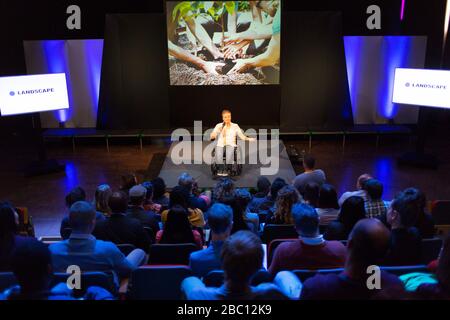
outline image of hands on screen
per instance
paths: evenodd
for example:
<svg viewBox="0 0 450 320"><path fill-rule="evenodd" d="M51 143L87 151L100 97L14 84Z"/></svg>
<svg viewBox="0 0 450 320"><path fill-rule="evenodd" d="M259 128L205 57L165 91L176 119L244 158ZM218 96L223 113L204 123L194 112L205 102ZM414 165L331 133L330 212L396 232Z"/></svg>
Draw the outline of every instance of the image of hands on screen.
<svg viewBox="0 0 450 320"><path fill-rule="evenodd" d="M279 84L281 4L279 0L265 0L261 1L167 1L167 25L170 81L170 85L240 85Z"/></svg>

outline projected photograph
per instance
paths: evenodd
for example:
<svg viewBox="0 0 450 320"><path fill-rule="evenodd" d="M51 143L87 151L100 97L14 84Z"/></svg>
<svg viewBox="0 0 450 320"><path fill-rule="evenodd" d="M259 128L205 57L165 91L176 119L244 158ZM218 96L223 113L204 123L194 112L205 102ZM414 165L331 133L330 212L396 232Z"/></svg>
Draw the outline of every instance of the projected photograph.
<svg viewBox="0 0 450 320"><path fill-rule="evenodd" d="M170 85L246 85L279 84L280 58L281 0L261 1L166 1L168 48L170 81Z"/></svg>

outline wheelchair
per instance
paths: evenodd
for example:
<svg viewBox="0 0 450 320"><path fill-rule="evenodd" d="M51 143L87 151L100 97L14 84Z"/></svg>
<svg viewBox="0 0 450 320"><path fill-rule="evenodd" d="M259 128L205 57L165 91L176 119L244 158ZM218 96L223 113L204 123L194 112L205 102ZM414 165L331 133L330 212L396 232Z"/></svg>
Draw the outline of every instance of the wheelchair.
<svg viewBox="0 0 450 320"><path fill-rule="evenodd" d="M212 154L212 159L211 170L213 177L232 177L239 176L242 172L242 163L239 162L241 155L240 150L238 146L236 146L233 151L234 157L232 164L226 164L226 152L224 152L223 157L223 164L216 163L215 148L213 149Z"/></svg>

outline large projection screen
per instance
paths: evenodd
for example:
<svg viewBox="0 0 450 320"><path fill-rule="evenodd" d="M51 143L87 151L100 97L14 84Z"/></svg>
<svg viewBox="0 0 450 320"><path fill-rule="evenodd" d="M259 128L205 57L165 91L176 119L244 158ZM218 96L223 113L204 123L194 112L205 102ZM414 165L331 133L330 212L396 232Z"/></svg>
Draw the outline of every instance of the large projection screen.
<svg viewBox="0 0 450 320"><path fill-rule="evenodd" d="M393 102L403 104L416 105L428 107L450 108L450 70L444 70L418 69L398 68L395 71L394 87L393 94Z"/></svg>
<svg viewBox="0 0 450 320"><path fill-rule="evenodd" d="M281 0L260 1L166 1L166 10L170 83L170 85L253 85L266 84L275 85L279 84L280 72L279 64L280 54Z"/></svg>

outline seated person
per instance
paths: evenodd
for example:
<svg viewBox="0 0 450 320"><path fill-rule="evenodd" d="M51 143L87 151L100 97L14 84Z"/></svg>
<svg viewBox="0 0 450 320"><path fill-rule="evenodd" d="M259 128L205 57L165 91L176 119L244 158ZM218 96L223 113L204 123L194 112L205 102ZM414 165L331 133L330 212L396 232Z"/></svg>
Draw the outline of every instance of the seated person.
<svg viewBox="0 0 450 320"><path fill-rule="evenodd" d="M145 210L154 212L158 214L161 213L161 205L153 202L153 194L154 190L152 182L146 181L141 184L146 190L146 194L144 204L144 208Z"/></svg>
<svg viewBox="0 0 450 320"><path fill-rule="evenodd" d="M337 193L335 189L332 185L328 184L324 184L320 187L319 194L318 204L316 209L320 219L320 226L328 226L331 222L336 220L339 214L340 210L337 197Z"/></svg>
<svg viewBox="0 0 450 320"><path fill-rule="evenodd" d="M398 277L381 270L380 273L380 288L368 289L368 278L374 274L367 271L369 266L380 264L386 253L389 246L389 231L378 219L363 219L358 222L351 232L347 246L348 252L343 273L337 274L317 275L310 278L304 282L300 297L301 300L360 300L375 299L379 297L398 299L403 298L405 292L402 283Z"/></svg>
<svg viewBox="0 0 450 320"><path fill-rule="evenodd" d="M356 196L362 197L364 201L367 201L367 194L365 190L365 183L370 179L373 177L369 174L365 173L358 177L356 185L356 191L348 191L342 194L342 195L339 199L338 203L341 207L342 206L345 200L349 198L349 197Z"/></svg>
<svg viewBox="0 0 450 320"><path fill-rule="evenodd" d="M303 194L301 194L305 203L310 205L314 207L315 209L318 205L319 201L320 187L318 184L313 182L308 182L305 186L303 190Z"/></svg>
<svg viewBox="0 0 450 320"><path fill-rule="evenodd" d="M296 176L292 183L297 190L302 194L307 183L314 182L320 186L326 182L326 177L324 171L320 169L315 169L315 165L316 159L311 155L305 155L303 161L304 173L300 174Z"/></svg>
<svg viewBox="0 0 450 320"><path fill-rule="evenodd" d="M221 203L226 205L230 207L232 209L233 213L233 225L231 230L231 234L244 230L245 231L251 231L251 227L253 227L251 223L247 223L244 218L243 210L239 203L236 195L236 191L235 190L235 195L224 198L221 199Z"/></svg>
<svg viewBox="0 0 450 320"><path fill-rule="evenodd" d="M383 184L379 180L375 179L368 179L364 185L365 189L367 193L367 199L365 203L366 217L369 218L378 218L386 215L390 205L388 201L382 200L383 190Z"/></svg>
<svg viewBox="0 0 450 320"><path fill-rule="evenodd" d="M96 222L95 228L92 234L98 239L112 242L116 244L131 244L138 248L148 252L151 244L151 238L139 220L130 217L125 214L128 207L128 198L126 194L120 191L118 192L113 192L109 200L109 206L112 213L107 219Z"/></svg>
<svg viewBox="0 0 450 320"><path fill-rule="evenodd" d="M345 200L342 206L337 220L332 222L328 225L327 229L323 237L328 240L347 240L350 233L356 223L360 220L365 219L365 215L364 198L357 196L351 196Z"/></svg>
<svg viewBox="0 0 450 320"><path fill-rule="evenodd" d="M387 222L391 228L390 244L389 249L384 261L384 265L415 265L421 263L421 243L422 239L419 232L414 226L417 220L420 209L415 198L404 192L400 192L392 202L387 214Z"/></svg>
<svg viewBox="0 0 450 320"><path fill-rule="evenodd" d="M80 187L77 187L73 189L66 195L65 200L65 202L67 209L71 209L70 208L75 202L80 201L86 201L86 194L84 190ZM63 239L67 239L70 235L71 230L70 229L71 227L69 221L69 217L67 216L65 217L64 217L61 223L60 230L60 234ZM103 213L98 211L97 213L96 211L96 218L97 222L105 219L105 217Z"/></svg>
<svg viewBox="0 0 450 320"><path fill-rule="evenodd" d="M268 216L266 220L266 224L295 224L291 213L292 206L300 201L300 196L298 192L294 187L290 185L285 185L278 193L276 203L275 211L273 215Z"/></svg>
<svg viewBox="0 0 450 320"><path fill-rule="evenodd" d="M268 178L264 176L259 176L257 182L256 188L257 190L248 206L248 210L251 212L258 213L261 205L268 200L269 195L271 186L271 184Z"/></svg>
<svg viewBox="0 0 450 320"><path fill-rule="evenodd" d="M414 226L417 228L422 238L433 238L435 235L435 225L434 220L431 214L426 211L427 202L426 198L425 193L420 190L416 188L407 188L404 192L414 198L417 202L419 209L417 220Z"/></svg>
<svg viewBox="0 0 450 320"><path fill-rule="evenodd" d="M240 189L236 189L235 195L237 203L240 209L241 214L245 223L249 226L250 230L256 233L259 231L259 218L258 214L249 211L248 206L252 198L251 194L247 189L243 188L238 188Z"/></svg>
<svg viewBox="0 0 450 320"><path fill-rule="evenodd" d="M201 197L197 196L193 193L194 185L196 185L196 183L193 177L187 173L182 173L179 178L178 180L178 184L179 186L184 188L188 191L189 195L188 203L189 207L193 208L197 208L204 212L207 210L207 204L205 200Z"/></svg>
<svg viewBox="0 0 450 320"><path fill-rule="evenodd" d="M72 226L72 232L69 239L49 245L52 256L53 267L56 272L65 272L70 265L77 265L84 271L114 271L117 276L122 278L130 276L131 272L144 262L145 258L145 251L137 249L130 253L126 258L113 242L98 240L91 234L95 226L95 210L88 202L80 201L72 205L70 209L69 219Z"/></svg>
<svg viewBox="0 0 450 320"><path fill-rule="evenodd" d="M324 240L322 235L319 234L319 218L315 209L307 204L295 204L292 209L292 213L295 223L296 229L299 235L299 239L294 241L285 242L279 245L275 250L272 262L269 267L269 271L272 275L276 275L280 271L285 270L306 269L339 268L344 266L347 249L340 241L328 241Z"/></svg>
<svg viewBox="0 0 450 320"><path fill-rule="evenodd" d="M162 207L161 208L160 212L164 211L165 210L169 207L169 199L166 193L166 186L165 182L162 178L158 177L154 179L151 182L153 186L153 203L158 204Z"/></svg>
<svg viewBox="0 0 450 320"><path fill-rule="evenodd" d="M62 283L52 288L49 286L53 275L51 255L47 245L32 238L27 238L22 243L17 246L13 252L11 262L13 271L19 285L15 286L4 291L0 296L0 300L74 300L71 289L69 289L66 283ZM102 288L96 287L89 287L84 297L84 300L112 300L113 296L109 292Z"/></svg>
<svg viewBox="0 0 450 320"><path fill-rule="evenodd" d="M95 192L95 207L96 211L100 213L104 216L106 217L110 215L111 211L108 205L109 199L112 193L112 191L111 187L107 184L102 184L97 187L97 188Z"/></svg>
<svg viewBox="0 0 450 320"><path fill-rule="evenodd" d="M144 227L150 227L154 235L160 229L158 221L160 220L160 216L151 211L144 210L144 203L146 195L146 190L142 185L137 185L132 187L129 191L129 203L128 208L126 212L127 216L134 218L140 221Z"/></svg>
<svg viewBox="0 0 450 320"><path fill-rule="evenodd" d="M287 185L287 184L285 180L279 177L277 177L273 182L271 186L270 193L266 201L265 201L259 206L259 210L258 213L263 214L265 214L265 219L267 223L268 219L269 218L270 218L276 210L276 202L278 195L278 193L281 189Z"/></svg>
<svg viewBox="0 0 450 320"><path fill-rule="evenodd" d="M128 173L121 176L121 180L120 191L125 192L123 193L128 194L129 190L134 186L138 184L136 175L133 173Z"/></svg>
<svg viewBox="0 0 450 320"><path fill-rule="evenodd" d="M174 206L180 206L184 208L187 212L189 221L193 227L198 228L203 228L205 224L204 216L202 210L193 207L189 205L189 192L183 187L177 186L172 189L170 195L169 208L172 208ZM163 224L166 222L169 210L164 210L161 215L161 220Z"/></svg>
<svg viewBox="0 0 450 320"><path fill-rule="evenodd" d="M250 281L252 277L262 266L264 252L259 238L251 232L247 231L239 231L228 238L223 245L221 253L221 257L223 268L225 275L225 283L219 288L206 287L202 281L196 277L189 277L183 280L181 287L184 297L188 300L265 300L286 299L286 297L276 285L269 283L264 283L254 287L250 286Z"/></svg>
<svg viewBox="0 0 450 320"><path fill-rule="evenodd" d="M220 269L222 268L222 264L220 260L220 254L224 242L229 237L233 223L233 213L231 208L225 204L216 203L208 210L208 224L210 228L211 237L211 241L208 248L191 253L190 258L189 265L195 275L199 277L205 277L210 271Z"/></svg>
<svg viewBox="0 0 450 320"><path fill-rule="evenodd" d="M158 231L156 235L156 242L163 244L172 244L191 243L196 245L198 249L202 249L203 245L202 238L200 234L197 230L193 230L191 225L188 219L188 214L186 210L182 206L176 205L168 210L167 220L164 226L163 230Z"/></svg>

